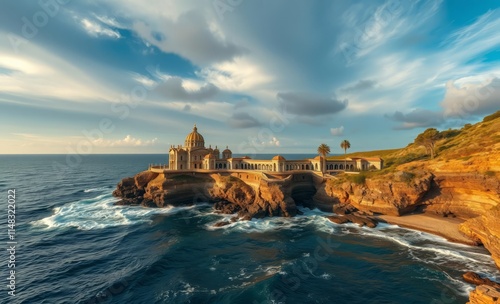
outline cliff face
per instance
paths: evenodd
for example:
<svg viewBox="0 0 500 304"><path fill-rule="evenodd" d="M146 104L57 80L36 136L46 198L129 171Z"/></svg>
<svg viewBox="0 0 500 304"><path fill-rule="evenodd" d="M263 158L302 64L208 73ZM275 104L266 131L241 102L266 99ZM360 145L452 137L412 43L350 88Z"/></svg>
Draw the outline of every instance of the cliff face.
<svg viewBox="0 0 500 304"><path fill-rule="evenodd" d="M500 205L480 216L469 220L460 225L460 231L471 238L482 243L491 254L496 263L497 267L500 267Z"/></svg>
<svg viewBox="0 0 500 304"><path fill-rule="evenodd" d="M239 216L248 219L255 217L274 216L294 216L297 211L294 200L291 198L287 184L270 183L262 179L252 186L235 176L227 175L200 173L168 174L154 173L150 171L144 171L133 177L123 179L118 185L113 195L122 199L116 204L127 205L141 205L149 207L163 207L167 205L173 206L208 202L215 203L220 202L216 206L223 212L238 212Z"/></svg>
<svg viewBox="0 0 500 304"><path fill-rule="evenodd" d="M436 172L433 180L432 187L426 197L425 204L429 206L425 210L441 214L447 214L452 213L459 217L467 219L485 214L492 208L500 203L500 180L494 177L475 172L462 173L458 172L451 173L451 172L442 173Z"/></svg>
<svg viewBox="0 0 500 304"><path fill-rule="evenodd" d="M433 178L432 174L425 172L421 172L418 177L405 172L399 172L377 180L368 179L362 184L347 181L340 184L334 180L328 181L325 185L325 193L340 203L344 204L349 203L361 211L380 213L390 215L401 215L415 209L421 202L430 189Z"/></svg>
<svg viewBox="0 0 500 304"><path fill-rule="evenodd" d="M479 285L475 290L470 293L470 298L468 303L466 304L496 304L500 303L500 290L494 288L490 286L484 285Z"/></svg>

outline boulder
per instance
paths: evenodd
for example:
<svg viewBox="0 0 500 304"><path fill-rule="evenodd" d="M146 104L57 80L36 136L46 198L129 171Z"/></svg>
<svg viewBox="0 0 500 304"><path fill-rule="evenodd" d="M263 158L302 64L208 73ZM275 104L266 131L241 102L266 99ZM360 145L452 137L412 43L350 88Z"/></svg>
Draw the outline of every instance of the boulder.
<svg viewBox="0 0 500 304"><path fill-rule="evenodd" d="M327 220L328 219L332 222L336 223L337 224L343 224L351 222L346 218L341 216L327 216Z"/></svg>
<svg viewBox="0 0 500 304"><path fill-rule="evenodd" d="M225 226L230 224L230 222L226 221L220 221L222 222L218 222L214 224L214 227L220 227Z"/></svg>
<svg viewBox="0 0 500 304"><path fill-rule="evenodd" d="M487 285L493 287L497 289L500 289L500 284L493 281L487 278L482 278L479 274L472 272L466 272L463 276L464 281L471 284L476 285Z"/></svg>

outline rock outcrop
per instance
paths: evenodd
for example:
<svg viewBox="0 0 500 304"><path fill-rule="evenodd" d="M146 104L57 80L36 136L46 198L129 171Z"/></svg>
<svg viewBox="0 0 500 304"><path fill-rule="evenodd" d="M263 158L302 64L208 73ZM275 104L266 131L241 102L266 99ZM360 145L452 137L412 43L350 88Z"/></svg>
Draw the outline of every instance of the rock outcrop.
<svg viewBox="0 0 500 304"><path fill-rule="evenodd" d="M327 195L336 199L341 204L349 203L361 211L379 213L390 215L401 215L412 211L420 205L423 199L431 187L431 183L433 179L433 175L427 172L420 172L418 176L412 173L400 172L377 179L368 179L363 183L358 183L347 181L340 184L334 180L327 182L325 186L325 190Z"/></svg>
<svg viewBox="0 0 500 304"><path fill-rule="evenodd" d="M463 173L457 172L450 172L444 173L434 173L434 177L431 188L424 199L426 207L426 211L444 215L449 214L468 219L485 214L492 208L500 203L500 181L498 178L475 172L467 172Z"/></svg>
<svg viewBox="0 0 500 304"><path fill-rule="evenodd" d="M500 284L493 281L487 278L482 278L479 274L472 272L466 272L463 276L464 281L477 286L482 285L487 285L493 287L497 289L500 289Z"/></svg>
<svg viewBox="0 0 500 304"><path fill-rule="evenodd" d="M460 225L459 229L463 233L474 240L484 245L487 250L491 253L496 264L500 269L500 205L480 216L469 220Z"/></svg>
<svg viewBox="0 0 500 304"><path fill-rule="evenodd" d="M356 224L361 227L365 226L371 228L375 228L377 225L377 221L373 218L358 214L359 213L350 213L352 214L348 214L341 216L328 216L327 218L331 221L338 224L352 223Z"/></svg>
<svg viewBox="0 0 500 304"><path fill-rule="evenodd" d="M245 182L236 176L228 174L222 175L218 173L195 173L191 172L181 173L154 173L150 171L144 171L133 177L125 178L118 184L113 195L122 199L115 204L122 205L140 205L150 207L163 207L167 205L174 206L207 202L215 203L215 208L225 213L238 213L239 217L246 219L257 218L268 216L294 216L297 212L296 206L287 183L279 183L271 182L265 179L260 179L255 183Z"/></svg>
<svg viewBox="0 0 500 304"><path fill-rule="evenodd" d="M466 304L499 304L500 302L500 290L496 289L493 287L486 285L479 285L481 286L477 286L475 290L470 293L470 295L469 302Z"/></svg>

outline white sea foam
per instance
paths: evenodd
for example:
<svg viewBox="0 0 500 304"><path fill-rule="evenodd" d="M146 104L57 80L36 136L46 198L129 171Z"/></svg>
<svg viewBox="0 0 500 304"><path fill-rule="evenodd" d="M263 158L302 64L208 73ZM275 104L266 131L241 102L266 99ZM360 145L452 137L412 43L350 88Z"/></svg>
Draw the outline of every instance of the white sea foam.
<svg viewBox="0 0 500 304"><path fill-rule="evenodd" d="M94 192L98 192L106 190L108 190L111 188L109 187L99 187L95 188L91 188L83 190L84 193Z"/></svg>
<svg viewBox="0 0 500 304"><path fill-rule="evenodd" d="M230 220L235 215L227 215L210 212L210 215L216 215L217 219L206 224L205 228L212 231L217 230L225 230L225 233L235 232L252 233L262 233L275 230L291 230L300 231L310 224L318 230L328 233L335 233L338 228L333 225L325 216L327 213L321 211L317 209L312 210L305 208L298 208L303 214L291 218L277 217L268 217L260 219L253 219L248 221L244 221L230 222ZM231 223L227 225L219 227L213 226L220 221L226 221Z"/></svg>
<svg viewBox="0 0 500 304"><path fill-rule="evenodd" d="M68 203L62 206L54 208L52 215L48 217L32 222L33 225L49 229L73 227L82 230L101 229L109 227L127 225L134 223L145 222L151 221L151 216L155 214L172 214L187 210L194 208L194 206L178 207L167 206L166 208L150 208L135 206L116 206L112 204L118 200L107 193L98 196L94 198Z"/></svg>

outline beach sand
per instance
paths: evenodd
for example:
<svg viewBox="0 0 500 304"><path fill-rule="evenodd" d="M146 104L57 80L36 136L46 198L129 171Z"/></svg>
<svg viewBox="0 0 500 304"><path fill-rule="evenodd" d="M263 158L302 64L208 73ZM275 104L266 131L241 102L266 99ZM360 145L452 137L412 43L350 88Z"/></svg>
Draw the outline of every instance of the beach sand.
<svg viewBox="0 0 500 304"><path fill-rule="evenodd" d="M450 241L470 245L477 245L475 242L465 236L459 231L458 226L465 221L458 218L449 218L423 213L425 214L412 214L401 216L395 216L383 215L377 216L378 220L390 224L397 225L401 227L413 229L426 232L444 237L445 238Z"/></svg>

